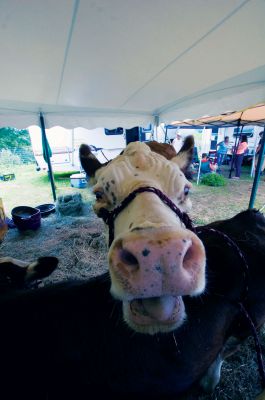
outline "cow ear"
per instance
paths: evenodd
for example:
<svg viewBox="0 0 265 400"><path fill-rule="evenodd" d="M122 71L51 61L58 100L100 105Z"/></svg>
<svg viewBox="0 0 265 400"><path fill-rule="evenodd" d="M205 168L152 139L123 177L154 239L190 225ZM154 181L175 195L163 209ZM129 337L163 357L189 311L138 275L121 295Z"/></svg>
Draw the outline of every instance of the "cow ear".
<svg viewBox="0 0 265 400"><path fill-rule="evenodd" d="M81 144L80 148L79 149L79 156L81 165L84 170L88 176L93 177L95 176L96 171L100 168L106 164L101 164L100 162L95 156L92 152L90 147L86 144Z"/></svg>
<svg viewBox="0 0 265 400"><path fill-rule="evenodd" d="M194 137L192 136L187 136L179 152L176 157L175 157L171 160L176 163L185 174L188 170L190 165L193 157L194 147Z"/></svg>

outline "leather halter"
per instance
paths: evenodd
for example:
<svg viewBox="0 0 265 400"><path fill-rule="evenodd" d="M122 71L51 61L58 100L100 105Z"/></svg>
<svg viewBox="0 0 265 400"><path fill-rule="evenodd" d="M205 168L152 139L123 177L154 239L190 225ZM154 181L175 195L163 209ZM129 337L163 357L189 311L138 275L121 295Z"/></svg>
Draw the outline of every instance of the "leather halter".
<svg viewBox="0 0 265 400"><path fill-rule="evenodd" d="M257 331L252 319L243 304L243 302L246 298L248 294L248 280L249 270L248 265L244 256L237 244L229 236L222 232L213 228L200 226L201 227L194 227L193 223L187 213L183 212L160 190L154 187L146 186L148 187L140 187L132 192L115 208L111 211L109 211L105 208L101 208L99 211L98 216L103 219L109 228L109 248L114 240L114 223L116 218L138 194L146 192L154 193L156 195L172 210L185 226L187 228L199 236L205 231L215 235L223 239L225 243L237 253L241 261L243 277L245 284L240 300L236 304L246 320L254 338L257 355L258 367L263 388L265 388L265 370L261 347Z"/></svg>

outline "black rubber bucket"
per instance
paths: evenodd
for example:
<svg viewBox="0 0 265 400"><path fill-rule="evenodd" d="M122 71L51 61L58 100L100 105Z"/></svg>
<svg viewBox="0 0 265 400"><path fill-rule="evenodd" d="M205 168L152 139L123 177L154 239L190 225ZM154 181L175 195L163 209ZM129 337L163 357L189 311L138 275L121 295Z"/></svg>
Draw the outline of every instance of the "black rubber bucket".
<svg viewBox="0 0 265 400"><path fill-rule="evenodd" d="M41 216L42 218L46 217L52 213L56 212L55 211L55 205L51 203L52 204L42 204L35 207L40 210Z"/></svg>
<svg viewBox="0 0 265 400"><path fill-rule="evenodd" d="M24 231L29 229L33 230L37 230L40 227L41 223L41 213L39 209L27 206L19 206L12 209L11 213L13 221L19 230Z"/></svg>

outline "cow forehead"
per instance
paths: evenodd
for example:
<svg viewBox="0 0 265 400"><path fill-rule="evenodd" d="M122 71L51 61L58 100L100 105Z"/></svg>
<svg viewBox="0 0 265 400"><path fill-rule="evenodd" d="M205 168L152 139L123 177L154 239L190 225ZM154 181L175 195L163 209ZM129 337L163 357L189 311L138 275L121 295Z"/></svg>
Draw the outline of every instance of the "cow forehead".
<svg viewBox="0 0 265 400"><path fill-rule="evenodd" d="M161 155L154 152L144 143L138 142L134 142L129 144L123 153L114 159L106 166L102 168L97 172L96 177L97 183L94 190L98 187L102 187L108 192L114 192L116 197L120 199L139 186L153 186L166 193L170 197L174 197L180 192L182 192L185 185L191 186L178 166L174 161L170 161Z"/></svg>

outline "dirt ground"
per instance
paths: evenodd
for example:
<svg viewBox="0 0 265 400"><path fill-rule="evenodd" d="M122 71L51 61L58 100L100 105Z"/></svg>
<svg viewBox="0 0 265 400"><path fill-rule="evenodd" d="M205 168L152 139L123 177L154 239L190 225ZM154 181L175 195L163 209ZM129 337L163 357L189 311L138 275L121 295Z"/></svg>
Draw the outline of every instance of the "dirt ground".
<svg viewBox="0 0 265 400"><path fill-rule="evenodd" d="M107 268L107 249L104 234L104 227L102 221L95 217L90 203L84 207L83 215L76 217L63 217L58 214L53 214L42 220L41 228L35 232L31 231L21 233L16 229L9 229L5 239L0 248L0 256L10 256L24 260L33 260L38 256L52 255L58 257L60 261L58 270L53 273L51 277L46 279L45 284L66 279L85 279L105 272ZM194 184L194 188L191 196L193 203L193 208L190 214L196 224L201 225L212 221L231 217L247 207L251 190L252 182L247 178L240 181L230 181L228 186L221 188L213 188ZM221 382L213 395L203 395L197 399L201 400L253 400L257 394L261 391L259 375L257 370L256 355L252 339L249 339L243 347L241 351L224 363ZM265 182L262 181L259 190L257 200L258 208L265 204ZM261 334L262 345L265 346L265 334Z"/></svg>

